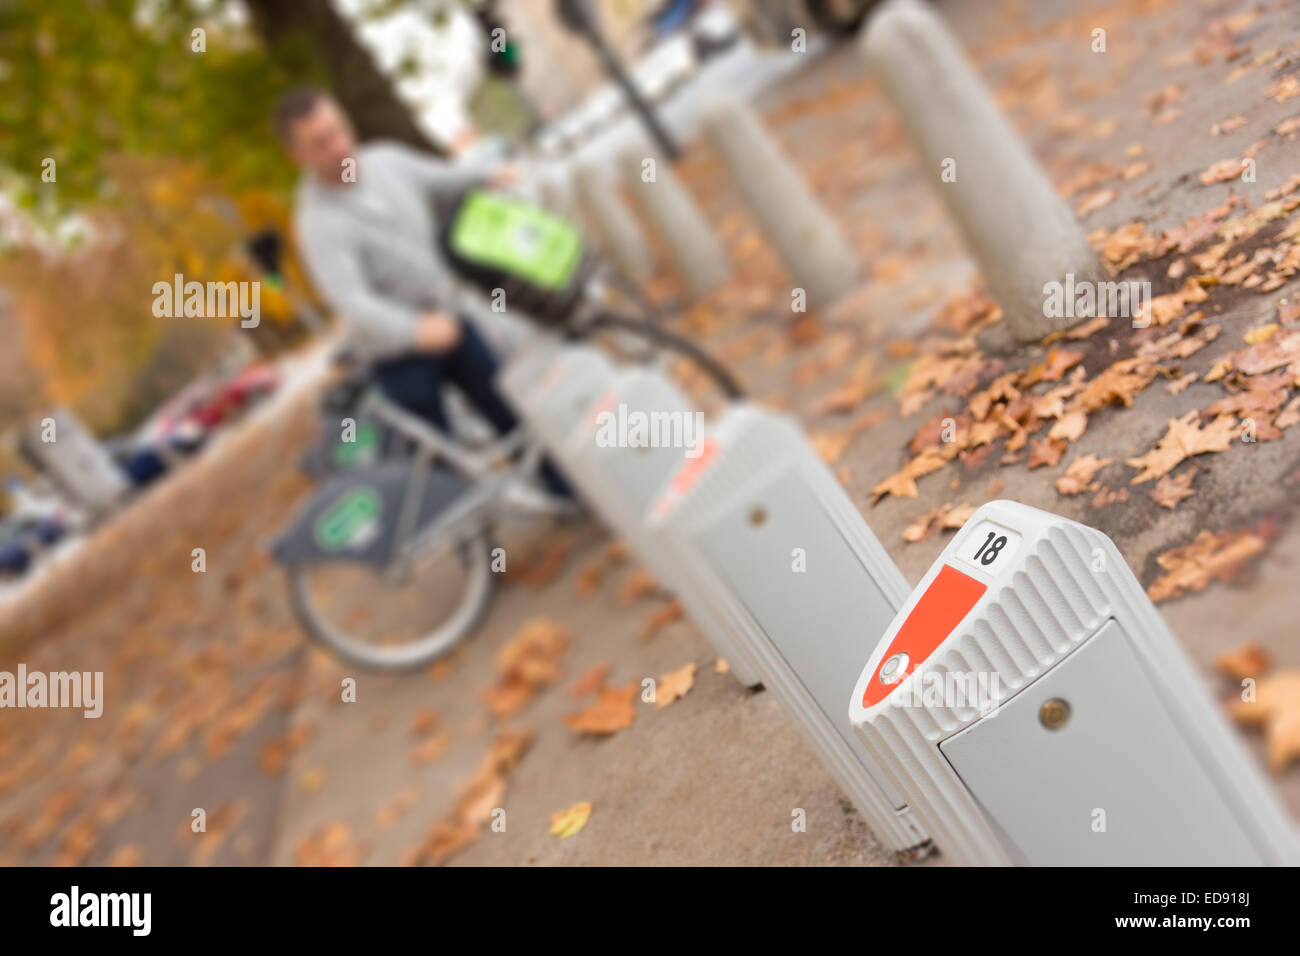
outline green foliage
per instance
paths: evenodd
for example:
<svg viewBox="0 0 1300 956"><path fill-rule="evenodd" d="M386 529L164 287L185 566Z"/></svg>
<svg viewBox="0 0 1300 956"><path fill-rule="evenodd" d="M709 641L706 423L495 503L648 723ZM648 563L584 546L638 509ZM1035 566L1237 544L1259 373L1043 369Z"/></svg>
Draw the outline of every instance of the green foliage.
<svg viewBox="0 0 1300 956"><path fill-rule="evenodd" d="M290 81L266 55L249 28L233 24L224 0L205 4L202 16L183 0L0 0L0 164L16 178L18 198L29 204L57 189L58 206L65 208L108 197L114 193L105 165L115 156L180 157L201 162L212 179L235 193L248 188L273 189L288 184L293 173L281 156L267 119L275 97ZM56 160L57 185L41 182L42 162L48 157ZM195 29L203 30L203 52L195 52Z"/></svg>

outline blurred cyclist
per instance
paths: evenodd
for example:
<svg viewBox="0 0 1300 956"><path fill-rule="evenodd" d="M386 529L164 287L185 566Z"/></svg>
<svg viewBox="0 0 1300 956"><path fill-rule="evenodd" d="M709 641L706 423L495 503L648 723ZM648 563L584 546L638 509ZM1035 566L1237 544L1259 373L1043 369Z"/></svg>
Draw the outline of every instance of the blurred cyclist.
<svg viewBox="0 0 1300 956"><path fill-rule="evenodd" d="M512 430L517 418L492 385L499 363L479 331L457 306L453 274L439 253L435 202L483 182L503 187L518 179L515 167L499 165L492 169L442 162L398 141L358 142L351 124L336 100L317 88L296 88L281 97L273 122L289 156L304 172L296 195L295 226L310 277L349 327L351 344L361 357L374 363L377 384L394 401L446 432L450 431L441 389L445 381L453 382L500 434ZM562 480L546 465L544 475L551 491L568 494Z"/></svg>

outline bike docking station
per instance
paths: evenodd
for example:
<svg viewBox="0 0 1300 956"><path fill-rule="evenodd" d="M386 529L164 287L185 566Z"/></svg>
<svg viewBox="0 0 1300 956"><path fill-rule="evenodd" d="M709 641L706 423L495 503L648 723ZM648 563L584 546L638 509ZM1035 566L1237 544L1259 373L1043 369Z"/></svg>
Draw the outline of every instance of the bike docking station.
<svg viewBox="0 0 1300 956"><path fill-rule="evenodd" d="M887 628L910 593L904 578L793 419L741 403L730 406L708 429L699 456L685 460L666 482L645 519L651 537L672 542L679 574L701 589L757 664L759 674L881 841L898 853L916 858L927 854L930 836L904 796L852 730L843 710L864 653Z"/></svg>
<svg viewBox="0 0 1300 956"><path fill-rule="evenodd" d="M1219 713L1192 664L1108 536L1079 523L1011 501L992 501L975 512L941 554L879 640L854 688L848 716L867 748L923 819L941 851L959 865L1295 865L1300 858L1296 832L1263 777Z"/></svg>
<svg viewBox="0 0 1300 956"><path fill-rule="evenodd" d="M515 410L536 434L543 446L552 453L576 420L614 380L617 370L598 348L586 345L562 344L547 340L536 343L511 361L498 375L498 383Z"/></svg>
<svg viewBox="0 0 1300 956"><path fill-rule="evenodd" d="M657 416L659 420L693 421L698 414L680 391L663 373L644 367L614 367L591 347L568 345L553 351L549 363L507 370L506 391L539 436L539 441L602 520L625 540L634 554L674 595L742 684L751 687L761 683L760 673L707 594L694 580L680 572L681 561L670 541L647 535L643 516L663 484L693 452L687 442L631 442L602 440L607 416Z"/></svg>

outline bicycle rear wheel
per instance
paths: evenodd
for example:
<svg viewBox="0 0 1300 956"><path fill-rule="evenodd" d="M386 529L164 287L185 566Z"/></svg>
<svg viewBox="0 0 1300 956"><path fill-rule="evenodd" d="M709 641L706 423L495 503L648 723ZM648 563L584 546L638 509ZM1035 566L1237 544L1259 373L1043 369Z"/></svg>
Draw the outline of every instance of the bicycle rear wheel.
<svg viewBox="0 0 1300 956"><path fill-rule="evenodd" d="M494 583L491 562L491 539L485 530L467 541L447 541L383 569L354 561L322 561L299 564L289 569L291 599L297 616L312 638L341 658L367 670L393 672L412 670L442 657L473 631L486 611Z"/></svg>

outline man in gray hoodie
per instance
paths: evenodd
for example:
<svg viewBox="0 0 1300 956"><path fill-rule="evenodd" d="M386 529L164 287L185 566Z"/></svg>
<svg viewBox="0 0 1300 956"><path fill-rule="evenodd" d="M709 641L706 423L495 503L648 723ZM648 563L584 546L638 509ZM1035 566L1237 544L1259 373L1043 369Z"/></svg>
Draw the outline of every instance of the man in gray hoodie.
<svg viewBox="0 0 1300 956"><path fill-rule="evenodd" d="M499 432L509 431L516 419L492 385L498 361L468 316L475 306L457 293L453 275L439 253L435 203L477 184L507 185L515 176L511 166L492 170L442 162L394 140L358 143L350 122L335 100L320 90L303 88L286 93L275 112L275 125L289 155L304 171L296 196L295 229L311 279L347 325L350 344L360 357L374 364L377 383L395 401L445 430L448 426L441 390L444 381L452 381Z"/></svg>
<svg viewBox="0 0 1300 956"><path fill-rule="evenodd" d="M451 381L500 434L513 429L517 418L492 384L499 364L469 316L477 306L457 293L452 273L439 252L436 203L477 184L507 186L518 177L513 167L482 168L439 161L402 143L391 141L358 142L351 124L336 100L320 90L302 87L284 95L273 120L288 153L304 172L296 197L295 228L310 277L348 327L350 344L360 357L373 363L376 382L391 399L447 432L448 422L442 394L443 383ZM552 491L568 492L548 465L543 474Z"/></svg>

